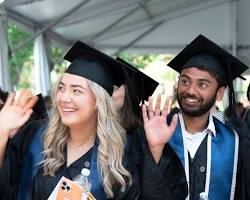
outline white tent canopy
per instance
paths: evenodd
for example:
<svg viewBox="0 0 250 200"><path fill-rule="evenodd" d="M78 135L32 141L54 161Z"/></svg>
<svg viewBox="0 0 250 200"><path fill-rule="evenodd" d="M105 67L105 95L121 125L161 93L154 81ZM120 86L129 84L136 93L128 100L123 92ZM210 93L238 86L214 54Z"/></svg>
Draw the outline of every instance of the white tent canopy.
<svg viewBox="0 0 250 200"><path fill-rule="evenodd" d="M8 49L7 30L7 17L5 12L0 10L0 49L0 85L7 90L11 90L10 75L8 61Z"/></svg>
<svg viewBox="0 0 250 200"><path fill-rule="evenodd" d="M48 61L46 52L46 48L44 44L43 36L41 35L36 38L35 37L34 46L34 65L35 71L34 69L35 75L35 79L36 91L37 93L41 93L45 96L51 95L50 94L51 87L50 82L50 77Z"/></svg>
<svg viewBox="0 0 250 200"><path fill-rule="evenodd" d="M76 40L81 40L106 52L113 55L123 51L138 53L175 53L179 51L188 43L199 34L202 33L240 58L247 64L250 64L250 25L248 21L248 16L250 9L250 0L165 0L57 0L6 0L0 5L0 9L6 12L9 20L12 20L33 33L32 37L28 40L33 40L39 35L44 34L52 40L54 44L67 48ZM18 46L11 50L14 51L29 42L25 41Z"/></svg>

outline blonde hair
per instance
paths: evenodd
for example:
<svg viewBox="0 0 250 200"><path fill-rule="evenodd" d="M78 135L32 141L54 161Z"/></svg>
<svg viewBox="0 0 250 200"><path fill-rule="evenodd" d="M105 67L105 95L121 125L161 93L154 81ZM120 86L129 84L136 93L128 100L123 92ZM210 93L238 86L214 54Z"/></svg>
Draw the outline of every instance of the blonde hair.
<svg viewBox="0 0 250 200"><path fill-rule="evenodd" d="M126 141L126 133L116 119L116 111L109 95L102 87L95 83L88 80L88 83L96 99L97 119L97 135L99 142L97 156L97 166L99 174L103 184L104 190L108 197L111 198L115 195L111 187L117 183L121 191L125 190L127 184L131 184L131 174L124 167L122 163L124 156L124 149ZM51 119L44 137L44 159L42 163L45 175L55 176L55 172L66 162L63 154L63 150L66 144L68 136L68 128L63 124L62 124L60 115L57 109L55 108Z"/></svg>

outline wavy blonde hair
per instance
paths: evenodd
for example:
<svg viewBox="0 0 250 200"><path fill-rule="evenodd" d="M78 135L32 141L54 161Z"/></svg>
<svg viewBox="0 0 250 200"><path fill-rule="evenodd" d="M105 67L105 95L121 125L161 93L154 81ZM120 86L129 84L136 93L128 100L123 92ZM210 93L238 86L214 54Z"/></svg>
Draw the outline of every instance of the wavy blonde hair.
<svg viewBox="0 0 250 200"><path fill-rule="evenodd" d="M97 119L97 135L99 142L97 156L97 164L99 175L102 181L105 192L109 198L113 198L114 194L112 186L115 184L119 185L121 191L125 190L127 184L131 184L131 174L124 167L122 163L124 156L124 149L126 141L126 133L116 119L116 111L109 95L102 87L95 83L88 80L88 83L96 99ZM55 176L55 172L65 163L65 159L63 155L63 150L66 144L69 132L67 127L61 122L61 117L55 105L55 109L52 115L51 119L44 137L44 159L42 163L45 175ZM54 94L56 93L59 81L58 81Z"/></svg>

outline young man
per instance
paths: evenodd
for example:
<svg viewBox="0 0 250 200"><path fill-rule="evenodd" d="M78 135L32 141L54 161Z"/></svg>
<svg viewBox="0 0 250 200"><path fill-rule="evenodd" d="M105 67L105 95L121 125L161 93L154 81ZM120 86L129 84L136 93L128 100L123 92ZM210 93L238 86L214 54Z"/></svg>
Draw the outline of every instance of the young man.
<svg viewBox="0 0 250 200"><path fill-rule="evenodd" d="M238 153L238 135L233 131L211 115L210 111L216 100L220 101L224 94L225 89L228 85L229 91L229 112L233 115L235 102L232 81L241 75L248 67L236 58L202 35L200 35L178 54L168 65L175 70L180 73L177 91L177 97L179 105L181 109L179 113L173 117L171 125L167 124L165 118L167 111L164 105L164 111L160 112L160 98L157 99L156 107L154 112L152 105L152 100L150 97L148 108L143 106L144 127L149 146L155 161L160 167L158 169L164 171L165 153L166 144L170 144L180 159L184 167L189 189L189 194L187 199L194 200L204 199L215 200L233 199L235 190L236 177ZM164 172L161 177L158 173L156 178L164 178ZM159 184L157 189L162 190ZM150 175L155 176L152 172Z"/></svg>

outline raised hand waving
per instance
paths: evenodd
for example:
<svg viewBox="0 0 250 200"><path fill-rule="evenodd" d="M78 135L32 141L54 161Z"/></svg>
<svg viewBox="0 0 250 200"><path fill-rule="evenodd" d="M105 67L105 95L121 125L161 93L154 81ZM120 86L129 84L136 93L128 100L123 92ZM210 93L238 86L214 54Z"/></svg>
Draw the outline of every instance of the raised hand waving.
<svg viewBox="0 0 250 200"><path fill-rule="evenodd" d="M172 120L170 125L168 125L166 121L168 113L168 104L169 104L168 100L166 100L162 110L162 112L160 108L161 102L161 97L162 96L158 95L156 105L155 104L155 109L153 109L152 98L153 97L148 97L148 106L144 105L142 107L142 111L144 126L144 128L149 147L156 162L158 163L161 157L162 152L165 145L169 140L174 132L175 129L177 124L177 114L175 114Z"/></svg>

